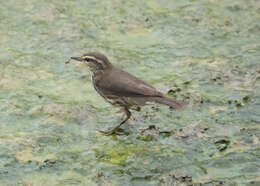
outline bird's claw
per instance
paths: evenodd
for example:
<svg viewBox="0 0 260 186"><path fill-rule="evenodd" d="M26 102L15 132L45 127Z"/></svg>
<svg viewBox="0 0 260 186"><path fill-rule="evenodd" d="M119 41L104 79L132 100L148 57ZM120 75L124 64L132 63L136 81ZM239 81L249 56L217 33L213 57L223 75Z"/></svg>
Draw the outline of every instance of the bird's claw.
<svg viewBox="0 0 260 186"><path fill-rule="evenodd" d="M123 132L117 131L119 130L115 130L103 131L99 130L99 132L107 136L112 135L125 135L125 133Z"/></svg>

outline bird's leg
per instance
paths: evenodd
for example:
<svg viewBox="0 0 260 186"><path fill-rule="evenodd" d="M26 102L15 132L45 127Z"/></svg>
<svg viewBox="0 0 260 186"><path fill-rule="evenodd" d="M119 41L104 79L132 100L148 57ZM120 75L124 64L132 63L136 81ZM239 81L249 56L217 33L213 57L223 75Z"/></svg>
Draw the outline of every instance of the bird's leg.
<svg viewBox="0 0 260 186"><path fill-rule="evenodd" d="M126 118L118 125L113 129L109 131L98 131L106 135L121 134L123 133L118 133L118 129L131 117L131 113L128 109L127 107L122 108L124 109L124 113L126 114Z"/></svg>

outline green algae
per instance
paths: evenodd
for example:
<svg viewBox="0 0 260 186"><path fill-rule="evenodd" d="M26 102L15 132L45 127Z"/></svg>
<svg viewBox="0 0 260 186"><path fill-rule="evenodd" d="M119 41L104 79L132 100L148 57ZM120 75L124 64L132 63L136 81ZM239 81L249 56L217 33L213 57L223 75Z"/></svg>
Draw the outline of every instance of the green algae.
<svg viewBox="0 0 260 186"><path fill-rule="evenodd" d="M39 1L33 0L13 1L1 1L0 14L0 128L0 185L171 185L175 184L230 185L259 185L260 166L259 162L260 120L260 73L259 69L260 29L260 4L256 1L207 1L203 0L195 1L190 0L178 1L69 1ZM91 84L89 71L76 63L64 64L69 57L96 50L105 53L114 64L143 79L171 97L188 100L190 105L183 110L169 110L167 106L151 105L143 107L141 113L133 112L134 118L123 127L129 136L106 137L96 131L105 130L114 126L119 122L120 114L114 114L118 110L105 102L95 91Z"/></svg>

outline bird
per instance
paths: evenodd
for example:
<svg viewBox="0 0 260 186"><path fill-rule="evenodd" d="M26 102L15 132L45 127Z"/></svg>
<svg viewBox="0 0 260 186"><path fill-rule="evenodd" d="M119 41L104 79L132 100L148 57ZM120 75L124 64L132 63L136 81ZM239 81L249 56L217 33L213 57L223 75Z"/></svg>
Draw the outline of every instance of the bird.
<svg viewBox="0 0 260 186"><path fill-rule="evenodd" d="M168 97L149 84L125 71L113 65L105 55L99 52L88 52L79 57L71 57L69 61L65 62L67 64L71 60L75 60L83 63L89 68L92 73L92 82L95 89L105 100L115 106L119 106L126 116L118 125L111 130L103 131L98 131L106 135L120 134L119 130L122 125L131 117L131 110L140 111L142 106L148 103L153 102L165 105L167 105L171 108L176 109L181 109L188 105L188 102L182 101L178 101Z"/></svg>

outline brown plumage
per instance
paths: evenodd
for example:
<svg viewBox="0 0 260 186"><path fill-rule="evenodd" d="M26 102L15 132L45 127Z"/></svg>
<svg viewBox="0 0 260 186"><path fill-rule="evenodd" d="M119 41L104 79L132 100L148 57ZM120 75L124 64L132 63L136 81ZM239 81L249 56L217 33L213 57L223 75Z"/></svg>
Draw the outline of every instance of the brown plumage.
<svg viewBox="0 0 260 186"><path fill-rule="evenodd" d="M175 109L180 109L187 105L187 103L183 101L179 101L169 98L162 93L158 91L150 85L130 74L112 65L107 58L103 54L94 52L84 54L80 57L70 57L72 59L83 62L89 67L92 72L92 80L95 90L106 100L113 105L117 105L122 107L127 117L116 127L110 131L100 131L108 135L116 133L119 127L129 119L131 115L130 109L135 109L149 102L155 102L161 104L167 105Z"/></svg>

